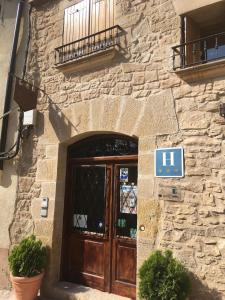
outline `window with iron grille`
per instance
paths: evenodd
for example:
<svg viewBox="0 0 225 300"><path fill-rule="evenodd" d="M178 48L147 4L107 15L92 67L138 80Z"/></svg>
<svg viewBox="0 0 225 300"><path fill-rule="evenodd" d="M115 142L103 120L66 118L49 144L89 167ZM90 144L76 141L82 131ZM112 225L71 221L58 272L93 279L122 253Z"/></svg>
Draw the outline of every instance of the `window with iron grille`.
<svg viewBox="0 0 225 300"><path fill-rule="evenodd" d="M109 48L118 44L120 26L114 24L114 0L82 0L65 9L64 18L64 25L62 41L63 46L56 48L56 64L64 63L68 61L80 58Z"/></svg>

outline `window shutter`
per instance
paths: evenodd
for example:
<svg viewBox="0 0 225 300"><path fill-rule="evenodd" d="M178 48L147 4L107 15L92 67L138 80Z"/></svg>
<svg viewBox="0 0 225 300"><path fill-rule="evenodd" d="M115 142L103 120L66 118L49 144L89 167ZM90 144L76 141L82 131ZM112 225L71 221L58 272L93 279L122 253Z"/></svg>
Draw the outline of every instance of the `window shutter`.
<svg viewBox="0 0 225 300"><path fill-rule="evenodd" d="M65 44L75 41L88 35L89 34L88 29L88 16L89 12L88 5L89 1L88 0L84 0L72 6L65 9L64 25L64 29L63 42Z"/></svg>
<svg viewBox="0 0 225 300"><path fill-rule="evenodd" d="M106 29L114 25L114 0L82 0L77 3L65 9L64 22L64 26L63 43L64 45L78 40L82 38ZM110 38L105 36L105 33L103 33L97 37L99 40ZM96 41L94 36L92 41L91 37L91 42L95 43ZM113 35L112 32L107 35Z"/></svg>
<svg viewBox="0 0 225 300"><path fill-rule="evenodd" d="M114 20L113 22L114 14L113 0L90 0L90 20L91 24L90 29L91 27L91 33L95 33L106 29L114 25Z"/></svg>

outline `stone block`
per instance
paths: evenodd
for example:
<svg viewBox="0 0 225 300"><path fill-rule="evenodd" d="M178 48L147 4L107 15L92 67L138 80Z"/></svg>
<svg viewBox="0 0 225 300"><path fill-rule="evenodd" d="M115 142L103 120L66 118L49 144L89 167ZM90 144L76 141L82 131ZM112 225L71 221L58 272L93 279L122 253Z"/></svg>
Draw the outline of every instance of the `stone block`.
<svg viewBox="0 0 225 300"><path fill-rule="evenodd" d="M158 79L158 75L157 70L152 70L154 71L146 71L145 74L145 80L147 83L157 81Z"/></svg>
<svg viewBox="0 0 225 300"><path fill-rule="evenodd" d="M120 102L118 98L116 99L110 99L104 100L102 101L103 109L103 113L101 118L100 116L101 122L101 128L108 131L115 131L115 129L117 121L119 115L120 107Z"/></svg>
<svg viewBox="0 0 225 300"><path fill-rule="evenodd" d="M53 199L55 198L56 188L56 183L54 182L42 182L41 187L41 197L48 197L49 199Z"/></svg>
<svg viewBox="0 0 225 300"><path fill-rule="evenodd" d="M59 140L57 136L56 131L54 127L54 123L52 123L50 118L50 112L49 114L45 113L44 114L38 113L38 117L37 122L39 125L37 131L39 132L37 132L40 137L40 143L45 144L54 143L52 144L57 144ZM53 114L52 109L50 109L51 113L51 115Z"/></svg>
<svg viewBox="0 0 225 300"><path fill-rule="evenodd" d="M210 113L204 113L196 111L189 113L191 112L188 111L181 113L179 117L179 124L181 129L203 129L208 128L210 123L211 115Z"/></svg>
<svg viewBox="0 0 225 300"><path fill-rule="evenodd" d="M145 136L143 137L139 137L139 144L138 146L139 150L139 154L142 154L146 152L151 152L155 150L156 148L156 139L153 135L153 137L149 136Z"/></svg>
<svg viewBox="0 0 225 300"><path fill-rule="evenodd" d="M225 225L217 225L219 226L212 227L207 229L207 236L210 237L214 237L225 238Z"/></svg>
<svg viewBox="0 0 225 300"><path fill-rule="evenodd" d="M132 84L129 82L120 82L118 83L117 83L115 87L111 90L112 95L121 95L119 96L130 95L132 92Z"/></svg>
<svg viewBox="0 0 225 300"><path fill-rule="evenodd" d="M57 158L58 156L58 145L46 145L46 158Z"/></svg>
<svg viewBox="0 0 225 300"><path fill-rule="evenodd" d="M139 23L142 17L143 17L141 13L136 13L138 12L132 13L122 14L120 17L121 12L119 10L117 19L118 21L118 25L119 23L121 27L125 29L129 28L129 30L131 26L135 26L135 24Z"/></svg>
<svg viewBox="0 0 225 300"><path fill-rule="evenodd" d="M31 177L21 177L19 180L19 188L20 192L25 193L29 192L30 191L32 186L34 182L34 179Z"/></svg>
<svg viewBox="0 0 225 300"><path fill-rule="evenodd" d="M139 136L143 136L156 135L173 133L177 132L178 128L177 120L176 118L173 100L172 94L169 90L158 95L150 96L148 98L144 103L145 106L142 117L140 120L136 130L134 133Z"/></svg>
<svg viewBox="0 0 225 300"><path fill-rule="evenodd" d="M207 167L199 167L199 166L194 168L190 167L187 166L186 171L186 175L189 176L210 176L211 174L211 169L210 169Z"/></svg>
<svg viewBox="0 0 225 300"><path fill-rule="evenodd" d="M154 191L154 177L152 176L139 176L138 179L138 197L142 199L152 199L152 198Z"/></svg>
<svg viewBox="0 0 225 300"><path fill-rule="evenodd" d="M137 72L141 72L145 70L145 66L143 64L129 63L125 63L121 64L123 72L126 73Z"/></svg>
<svg viewBox="0 0 225 300"><path fill-rule="evenodd" d="M183 85L179 87L178 87L173 90L173 94L175 99L183 98L184 96L189 95L192 91L192 87L189 85Z"/></svg>
<svg viewBox="0 0 225 300"><path fill-rule="evenodd" d="M141 85L145 83L145 77L143 72L139 72L141 73L135 73L133 76L133 85Z"/></svg>
<svg viewBox="0 0 225 300"><path fill-rule="evenodd" d="M57 173L57 161L52 159L42 159L44 160L39 160L37 164L37 180L40 181L53 181L56 179Z"/></svg>
<svg viewBox="0 0 225 300"><path fill-rule="evenodd" d="M104 107L104 103L101 98L96 100L92 100L90 103L90 116L91 114L90 121L90 130L93 131L103 130L103 128L101 127Z"/></svg>
<svg viewBox="0 0 225 300"><path fill-rule="evenodd" d="M148 18L144 18L137 26L135 26L132 32L132 33L135 38L148 35L150 30L150 26ZM139 0L141 2L143 1L141 0L141 1Z"/></svg>
<svg viewBox="0 0 225 300"><path fill-rule="evenodd" d="M155 248L154 241L153 241L150 239L139 238L138 240L137 247L137 270L139 270L139 269L143 263L151 254L154 250Z"/></svg>
<svg viewBox="0 0 225 300"><path fill-rule="evenodd" d="M138 157L138 174L141 175L152 175L150 176L154 177L154 153L150 154L148 154L140 155Z"/></svg>
<svg viewBox="0 0 225 300"><path fill-rule="evenodd" d="M121 97L121 103L120 114L118 115L116 129L119 132L126 133L129 135L133 135L134 130L140 117L142 109L142 103L131 98L125 97Z"/></svg>
<svg viewBox="0 0 225 300"><path fill-rule="evenodd" d="M88 131L90 126L89 127L90 117L90 101L83 101L85 102L80 102L76 103L66 111L65 116L68 112L67 122L69 123L70 131L70 135L69 137ZM71 115L70 113L71 110Z"/></svg>
<svg viewBox="0 0 225 300"><path fill-rule="evenodd" d="M156 235L158 231L158 223L160 216L160 211L159 202L151 199L147 200L138 202L138 226L139 232L138 234L141 239L143 238L152 240L153 242L156 237ZM142 225L144 230L139 230L141 229Z"/></svg>
<svg viewBox="0 0 225 300"><path fill-rule="evenodd" d="M210 138L206 136L202 137L201 136L198 136L194 137L187 137L183 142L184 145L191 146L193 145L194 146L197 148L200 148L200 146L207 147L207 146L209 147L210 146L214 148L221 145L221 141L217 139Z"/></svg>
<svg viewBox="0 0 225 300"><path fill-rule="evenodd" d="M38 236L44 236L51 237L53 233L53 222L52 220L40 219L36 219L35 222L34 234Z"/></svg>

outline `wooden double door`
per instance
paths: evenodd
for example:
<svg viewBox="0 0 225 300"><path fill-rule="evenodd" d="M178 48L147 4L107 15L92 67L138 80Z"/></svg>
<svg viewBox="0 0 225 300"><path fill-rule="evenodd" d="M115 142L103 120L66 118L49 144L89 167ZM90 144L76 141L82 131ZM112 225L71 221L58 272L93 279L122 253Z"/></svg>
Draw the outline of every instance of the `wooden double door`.
<svg viewBox="0 0 225 300"><path fill-rule="evenodd" d="M72 282L78 283L104 291L136 299L136 243L137 221L137 161L135 156L126 157L107 158L107 161L98 157L97 160L88 159L86 160L74 160L69 162L69 170L67 176L67 195L65 204L63 253L62 258L62 279Z"/></svg>

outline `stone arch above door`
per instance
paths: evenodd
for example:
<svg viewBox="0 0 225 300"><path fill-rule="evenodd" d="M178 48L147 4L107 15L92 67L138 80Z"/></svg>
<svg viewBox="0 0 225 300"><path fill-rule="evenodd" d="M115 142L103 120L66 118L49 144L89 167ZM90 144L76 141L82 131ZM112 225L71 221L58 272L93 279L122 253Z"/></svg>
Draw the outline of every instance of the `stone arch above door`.
<svg viewBox="0 0 225 300"><path fill-rule="evenodd" d="M174 133L178 130L177 120L174 107L174 101L171 91L167 91L160 94L150 96L144 100L136 100L131 97L124 96L122 97L109 96L89 101L85 101L72 104L66 108L62 108L54 104L49 104L49 111L44 114L43 119L40 125L44 130L40 135L40 141L43 143L60 143L65 142L70 144L72 138L84 133L91 132L117 132L131 136L152 136L160 134L169 134Z"/></svg>

